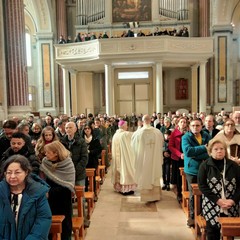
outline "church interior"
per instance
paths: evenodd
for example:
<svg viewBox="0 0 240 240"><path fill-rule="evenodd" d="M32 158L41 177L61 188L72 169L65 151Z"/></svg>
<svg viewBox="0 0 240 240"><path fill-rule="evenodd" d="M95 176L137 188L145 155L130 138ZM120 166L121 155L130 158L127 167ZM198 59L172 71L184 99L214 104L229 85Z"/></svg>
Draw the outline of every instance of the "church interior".
<svg viewBox="0 0 240 240"><path fill-rule="evenodd" d="M7 119L15 117L22 119L31 114L38 118L44 118L48 112L54 117L64 114L70 117L82 114L101 114L122 116L134 114L143 114L177 112L217 114L222 111L231 112L240 105L240 0L210 0L36 0L0 0L0 68L0 125ZM133 196L123 196L113 191L109 172L105 177L91 219L91 225L83 234L82 239L89 240L155 240L159 239L174 240L187 240L200 239L201 225L194 229L187 227L186 202L179 204L173 188L169 191L164 191L161 201L149 204L140 202L138 192Z"/></svg>
<svg viewBox="0 0 240 240"><path fill-rule="evenodd" d="M0 121L13 116L23 117L30 113L40 116L45 116L46 112L50 112L54 117L60 114L74 115L91 113L95 114L102 113L122 115L131 113L174 112L180 109L190 112L218 113L223 109L230 113L233 107L239 105L239 80L240 76L239 67L240 52L239 47L239 13L240 5L239 1L235 0L228 3L222 0L215 1L201 0L166 1L162 0L141 1L135 0L120 1L116 0L49 0L34 1L30 0L10 1L2 0L0 5L2 34L0 39L1 53L1 78L0 85L3 90L0 96ZM67 44L60 44L60 35L66 40ZM133 37L120 37L130 31ZM109 38L101 38L105 33ZM82 42L76 40L78 34ZM93 35L92 41L86 41Z"/></svg>

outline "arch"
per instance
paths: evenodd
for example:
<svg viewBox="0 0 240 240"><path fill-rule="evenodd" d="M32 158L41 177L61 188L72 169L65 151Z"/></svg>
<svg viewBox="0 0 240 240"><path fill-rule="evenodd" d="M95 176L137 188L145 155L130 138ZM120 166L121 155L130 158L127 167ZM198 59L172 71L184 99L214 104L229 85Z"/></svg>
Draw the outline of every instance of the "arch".
<svg viewBox="0 0 240 240"><path fill-rule="evenodd" d="M35 32L53 32L54 21L52 12L54 8L51 3L50 1L44 0L33 1L29 0L24 0L25 8L25 14L26 26L28 23L32 30L35 29Z"/></svg>

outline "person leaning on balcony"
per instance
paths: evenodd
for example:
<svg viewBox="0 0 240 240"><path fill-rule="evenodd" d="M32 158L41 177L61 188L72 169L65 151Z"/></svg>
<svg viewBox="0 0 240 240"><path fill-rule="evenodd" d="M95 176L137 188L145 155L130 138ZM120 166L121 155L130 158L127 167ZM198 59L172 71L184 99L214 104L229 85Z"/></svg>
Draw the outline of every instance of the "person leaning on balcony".
<svg viewBox="0 0 240 240"><path fill-rule="evenodd" d="M64 35L60 35L59 39L58 44L65 44L66 42L66 41L63 36Z"/></svg>

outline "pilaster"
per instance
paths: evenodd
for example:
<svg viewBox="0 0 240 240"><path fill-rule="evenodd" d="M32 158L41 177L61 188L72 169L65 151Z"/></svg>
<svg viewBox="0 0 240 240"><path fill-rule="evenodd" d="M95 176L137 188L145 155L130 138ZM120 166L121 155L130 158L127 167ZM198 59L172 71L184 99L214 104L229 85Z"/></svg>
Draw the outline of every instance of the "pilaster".
<svg viewBox="0 0 240 240"><path fill-rule="evenodd" d="M37 108L41 115L45 115L48 110L53 116L58 115L58 110L56 107L56 100L59 95L57 89L58 81L55 77L55 63L53 53L54 53L53 46L53 34L45 33L43 32L36 35L37 42L36 47L37 45L37 54L38 58L37 60L39 68L43 70L38 72L38 81L37 86L39 90L38 93L38 100L37 104L38 104Z"/></svg>
<svg viewBox="0 0 240 240"><path fill-rule="evenodd" d="M192 79L192 86L191 93L192 91L191 100L191 112L198 112L198 65L195 65L191 67Z"/></svg>
<svg viewBox="0 0 240 240"><path fill-rule="evenodd" d="M106 103L106 112L108 116L115 114L114 107L114 99L113 95L114 91L113 74L112 65L110 64L105 64L105 85Z"/></svg>
<svg viewBox="0 0 240 240"><path fill-rule="evenodd" d="M234 97L233 92L233 70L231 62L232 42L232 25L216 25L212 27L212 31L214 38L214 50L215 56L214 67L215 71L214 75L215 95L215 101L214 112L220 112L223 107L225 111L232 111L233 101Z"/></svg>
<svg viewBox="0 0 240 240"><path fill-rule="evenodd" d="M201 62L200 65L200 69L199 86L199 112L207 113L206 112L206 62Z"/></svg>
<svg viewBox="0 0 240 240"><path fill-rule="evenodd" d="M156 62L156 112L159 113L164 113L163 110L163 79L162 66L162 62L158 62L157 64Z"/></svg>

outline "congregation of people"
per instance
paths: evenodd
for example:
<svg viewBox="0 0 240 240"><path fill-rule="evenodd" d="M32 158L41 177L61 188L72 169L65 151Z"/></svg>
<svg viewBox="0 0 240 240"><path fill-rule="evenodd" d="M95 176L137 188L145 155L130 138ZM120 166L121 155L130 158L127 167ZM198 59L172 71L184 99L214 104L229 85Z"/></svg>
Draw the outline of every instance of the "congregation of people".
<svg viewBox="0 0 240 240"><path fill-rule="evenodd" d="M67 36L67 38L62 35L59 36L58 44L64 44L76 42L83 42L98 39L118 38L133 37L156 36L166 36L185 37L189 37L189 32L187 27L183 26L177 30L176 28L169 29L165 28L166 29L161 29L157 27L152 31L145 32L141 29L137 29L137 32L135 29L131 28L127 30L123 30L122 34L118 35L109 36L107 32L99 33L97 34L93 32L83 33L77 33L73 40L71 36Z"/></svg>
<svg viewBox="0 0 240 240"><path fill-rule="evenodd" d="M42 119L36 118L31 114L24 119L13 118L4 121L1 131L0 140L0 165L1 169L0 182L0 239L51 239L49 233L52 215L64 215L62 239L71 239L72 231L72 218L75 186L85 186L86 192L89 184L86 172L86 168L94 168L96 173L103 149L105 153L105 173L110 173L114 191L125 196L132 195L139 191L141 202L150 203L160 201L163 195L163 191L173 191L176 195L176 201L182 203L182 179L179 168L184 167L189 193L189 217L186 224L190 227L194 226L194 202L191 184L198 183L203 195L203 214L207 223L207 239L220 239L220 227L217 217L222 216L238 216L240 193L240 112L227 113L223 110L218 115L208 115L204 113L186 113L176 112L146 114L134 114L121 116L104 114L92 115L78 114L71 117L64 115L54 117L49 113ZM84 228L89 227L90 222L84 207ZM94 201L97 201L96 183L94 179ZM111 149L111 157L109 156L108 145Z"/></svg>

